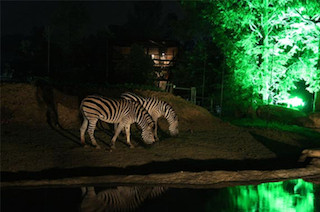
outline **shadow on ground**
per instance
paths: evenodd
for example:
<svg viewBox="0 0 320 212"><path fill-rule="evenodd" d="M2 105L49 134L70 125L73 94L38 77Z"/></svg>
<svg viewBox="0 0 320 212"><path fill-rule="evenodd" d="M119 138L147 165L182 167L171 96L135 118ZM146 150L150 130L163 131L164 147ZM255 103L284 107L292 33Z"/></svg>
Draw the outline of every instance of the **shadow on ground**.
<svg viewBox="0 0 320 212"><path fill-rule="evenodd" d="M290 157L296 161L300 155L301 151L301 148L281 142L276 141L261 135L256 134L251 132L250 134L258 141L271 151L276 154L277 157L280 158L285 158Z"/></svg>
<svg viewBox="0 0 320 212"><path fill-rule="evenodd" d="M139 166L130 166L126 168L112 167L84 167L65 169L58 169L54 168L37 172L31 172L23 171L12 173L14 172L1 172L1 180L6 182L21 180L27 180L54 179L85 176L97 176L120 175L136 175L159 174L170 173L184 171L192 172L211 171L221 170L230 171L253 170L266 170L291 169L304 167L309 162L301 163L297 163L294 157L282 159L283 160L276 159L254 160L224 160L220 159L210 160L204 160L184 159L174 160L163 162L153 162Z"/></svg>

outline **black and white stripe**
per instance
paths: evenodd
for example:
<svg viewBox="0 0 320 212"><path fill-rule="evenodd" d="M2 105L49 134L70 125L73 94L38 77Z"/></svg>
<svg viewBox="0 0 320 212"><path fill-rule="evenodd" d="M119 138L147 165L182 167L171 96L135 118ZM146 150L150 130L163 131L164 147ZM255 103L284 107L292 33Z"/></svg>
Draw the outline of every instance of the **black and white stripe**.
<svg viewBox="0 0 320 212"><path fill-rule="evenodd" d="M81 142L84 146L85 142L85 133L87 129L89 136L92 143L96 148L100 148L96 141L94 136L94 132L96 124L99 120L109 123L118 124L119 126L115 131L115 133L111 141L113 149L115 146L115 142L118 136L121 131L125 127L128 146L129 144L132 149L133 146L130 141L130 125L133 123L137 123L141 127L142 131L142 137L145 143L150 144L155 141L154 136L154 122L152 118L144 108L139 104L128 100L122 99L117 100L117 99L106 98L101 96L88 96L82 100L80 108L84 118L83 123L80 129Z"/></svg>
<svg viewBox="0 0 320 212"><path fill-rule="evenodd" d="M154 133L157 140L159 140L157 134L157 121L161 116L165 117L169 124L169 130L171 135L176 135L179 133L178 126L178 118L173 108L167 103L154 97L151 97L145 98L130 92L124 92L126 93L122 93L121 97L125 99L137 102L143 106L148 112L152 117L155 122L155 131Z"/></svg>
<svg viewBox="0 0 320 212"><path fill-rule="evenodd" d="M119 186L115 188L106 189L96 193L94 187L81 187L83 200L81 204L80 211L84 212L95 211L132 211L138 208L145 200L157 197L164 193L168 188L164 187L157 187L137 186L131 187L123 186Z"/></svg>

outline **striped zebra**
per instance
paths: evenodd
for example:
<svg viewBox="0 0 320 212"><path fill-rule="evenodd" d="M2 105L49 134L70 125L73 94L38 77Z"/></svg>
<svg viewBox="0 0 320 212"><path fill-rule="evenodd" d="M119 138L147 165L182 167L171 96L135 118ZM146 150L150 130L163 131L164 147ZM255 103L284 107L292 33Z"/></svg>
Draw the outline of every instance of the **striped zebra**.
<svg viewBox="0 0 320 212"><path fill-rule="evenodd" d="M93 187L81 187L83 201L81 202L80 211L82 212L105 211L132 211L138 208L145 200L157 197L164 193L168 188L166 187L156 187L136 186L132 187L124 186L119 186L115 188L106 189L96 193L95 188Z"/></svg>
<svg viewBox="0 0 320 212"><path fill-rule="evenodd" d="M154 136L154 122L151 117L148 113L140 104L130 101L123 99L115 99L107 98L100 96L96 96L92 95L87 97L82 100L80 107L80 111L82 112L84 119L80 130L81 144L85 146L85 133L88 127L88 133L91 141L94 146L98 149L100 148L96 141L94 136L94 132L96 125L99 120L109 123L118 124L119 128L116 130L111 142L112 143L111 148L115 148L115 142L120 132L123 127L126 131L127 144L132 148L134 147L130 141L130 125L135 122L141 127L142 131L142 138L145 143L151 144L155 141Z"/></svg>
<svg viewBox="0 0 320 212"><path fill-rule="evenodd" d="M171 106L167 103L154 97L145 98L130 92L126 92L121 94L121 97L128 100L132 100L136 102L139 102L148 112L152 117L155 122L155 129L154 133L156 140L159 140L157 133L157 122L160 117L165 117L169 124L169 130L171 135L174 136L178 134L179 133L178 126L178 118L175 112Z"/></svg>

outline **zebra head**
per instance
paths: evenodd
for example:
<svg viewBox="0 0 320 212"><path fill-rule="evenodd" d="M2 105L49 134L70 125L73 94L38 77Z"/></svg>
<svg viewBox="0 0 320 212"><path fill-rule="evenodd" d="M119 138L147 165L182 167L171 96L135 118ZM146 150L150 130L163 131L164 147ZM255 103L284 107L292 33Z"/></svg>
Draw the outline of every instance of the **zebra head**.
<svg viewBox="0 0 320 212"><path fill-rule="evenodd" d="M142 131L142 137L143 141L147 144L151 144L155 142L154 127L155 126L153 121L151 125L150 123L145 129L145 130Z"/></svg>
<svg viewBox="0 0 320 212"><path fill-rule="evenodd" d="M179 134L178 123L178 119L176 119L170 123L169 127L169 131L171 136L175 136Z"/></svg>
<svg viewBox="0 0 320 212"><path fill-rule="evenodd" d="M143 141L147 144L151 144L155 142L155 136L154 132L155 128L155 123L151 116L148 112L143 106L136 102L132 102L132 103L135 107L136 112L137 122L140 126L142 129L142 137Z"/></svg>

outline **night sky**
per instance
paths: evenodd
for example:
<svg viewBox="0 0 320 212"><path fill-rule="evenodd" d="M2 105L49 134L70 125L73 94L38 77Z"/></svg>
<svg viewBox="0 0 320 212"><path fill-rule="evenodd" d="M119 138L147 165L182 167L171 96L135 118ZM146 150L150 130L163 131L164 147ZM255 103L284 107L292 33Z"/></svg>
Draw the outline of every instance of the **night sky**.
<svg viewBox="0 0 320 212"><path fill-rule="evenodd" d="M173 40L174 36L172 32L171 23L184 17L180 3L176 0L169 1L1 1L1 72L17 80L26 80L28 76L49 76L56 79L75 80L75 72L78 79L88 80L84 73L91 72L93 82L105 80L116 83L114 78L118 78L109 73L109 79L104 79L106 67L113 73L116 65L111 62L106 63L106 56L111 60L114 55L110 46L123 42L136 42L150 40ZM48 72L48 63L50 68Z"/></svg>
<svg viewBox="0 0 320 212"><path fill-rule="evenodd" d="M26 35L30 33L33 27L39 27L48 25L50 18L59 5L59 1L1 1L1 35L16 34L24 34ZM126 23L128 14L133 11L133 5L134 1L82 1L80 2L85 7L90 18L90 24L88 24L87 32L90 34L93 33L99 29L104 29L109 25L121 25ZM181 17L181 9L177 1L171 0L173 1L163 1L163 18L166 14L174 12L179 17Z"/></svg>

